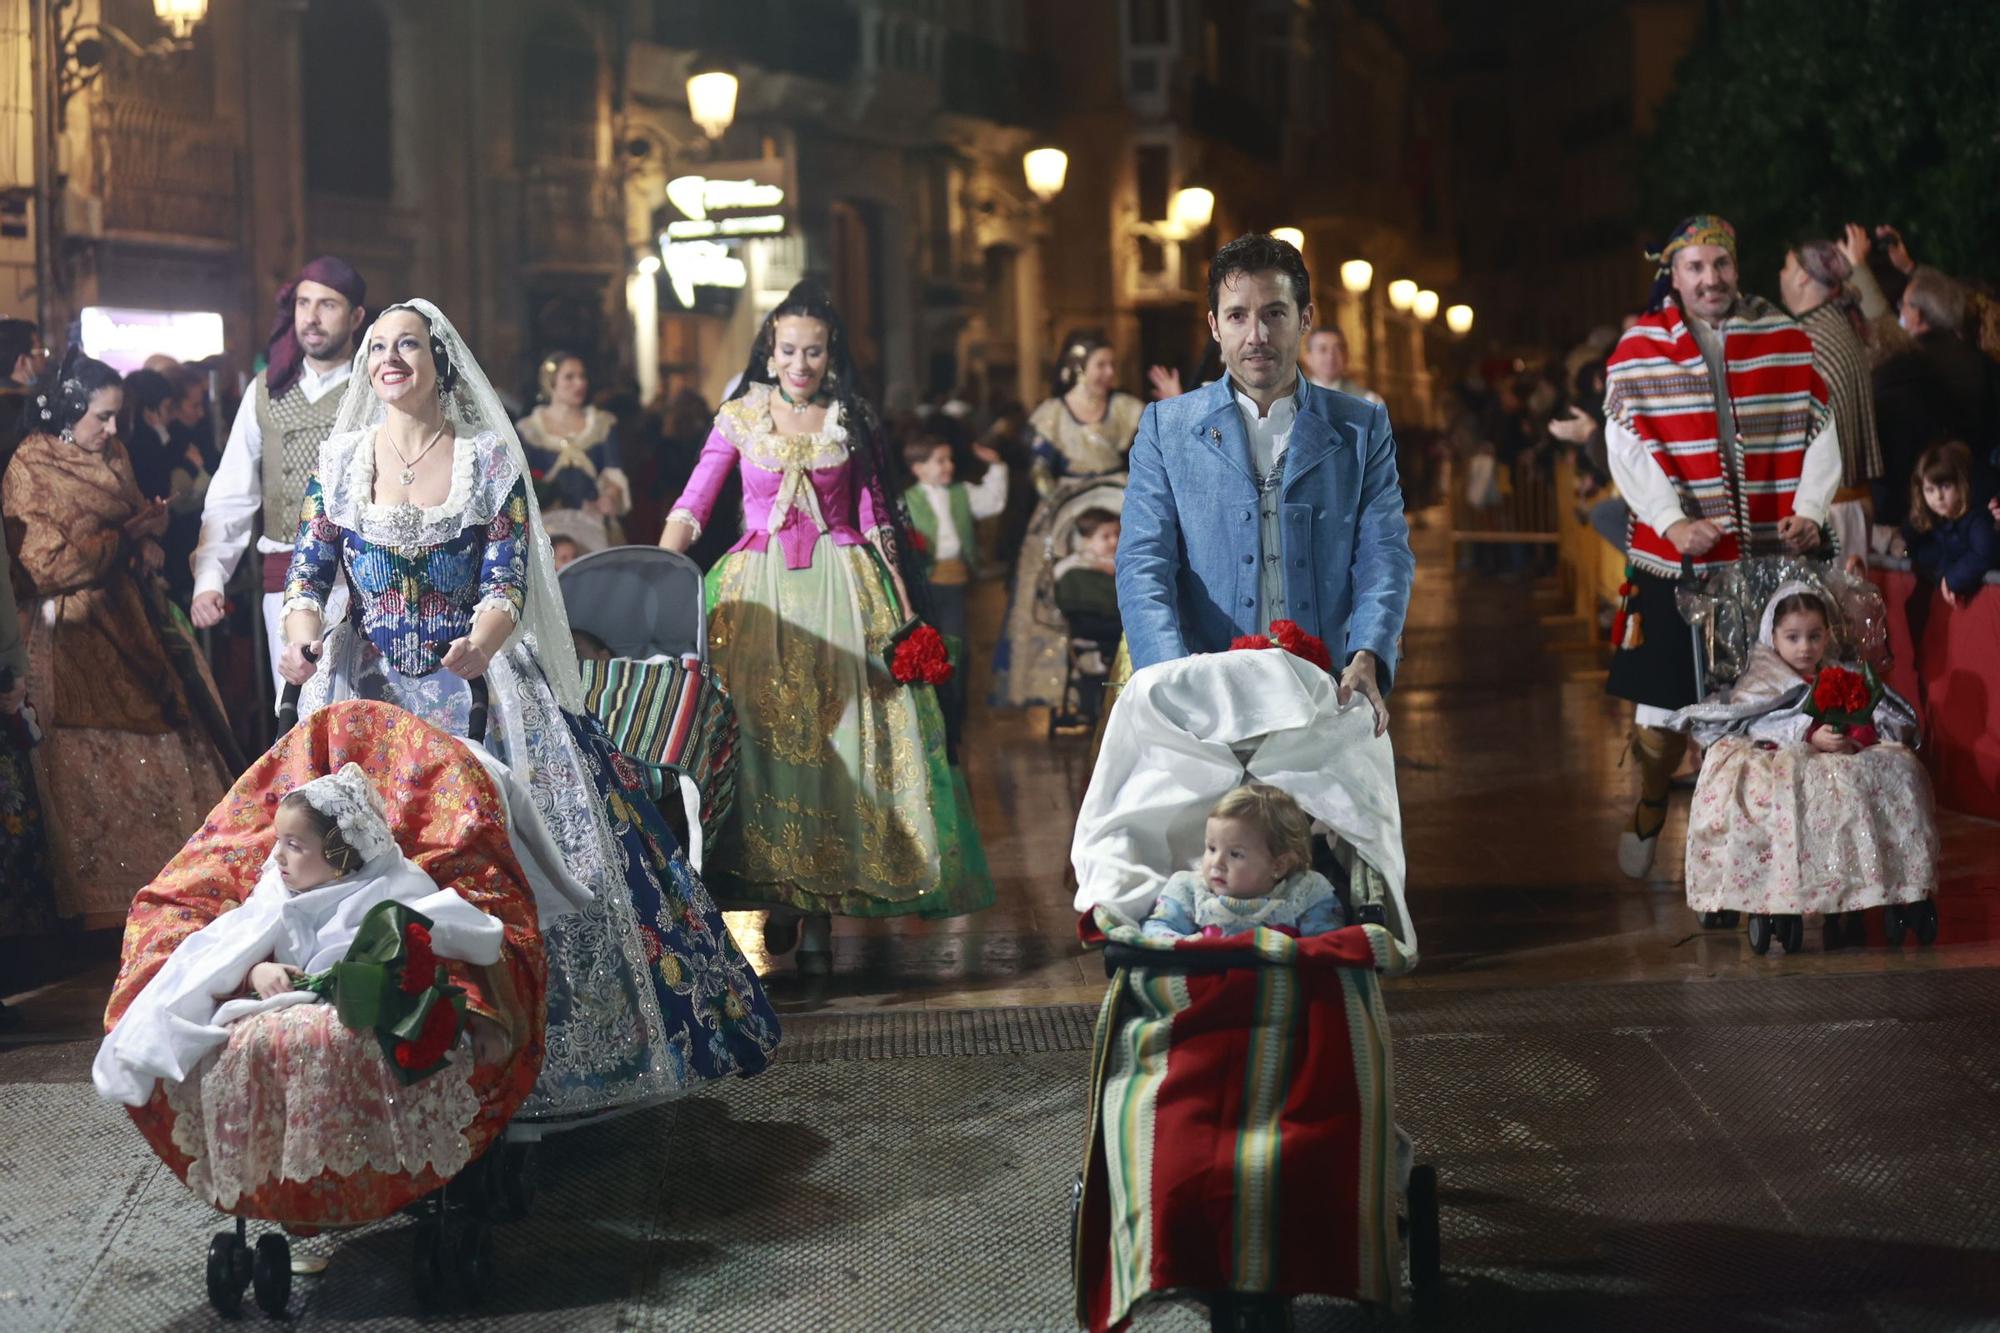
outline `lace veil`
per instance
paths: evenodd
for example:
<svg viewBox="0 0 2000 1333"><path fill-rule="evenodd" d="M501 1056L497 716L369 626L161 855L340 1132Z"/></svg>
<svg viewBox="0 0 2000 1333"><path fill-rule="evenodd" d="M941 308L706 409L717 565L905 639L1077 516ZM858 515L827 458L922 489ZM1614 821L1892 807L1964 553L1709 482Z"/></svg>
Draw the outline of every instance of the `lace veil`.
<svg viewBox="0 0 2000 1333"><path fill-rule="evenodd" d="M526 485L529 520L527 598L522 618L507 646L524 639L545 673L559 705L570 714L583 712L583 690L568 619L560 594L551 546L533 486ZM531 474L521 443L507 411L455 326L434 304L420 297L388 306L377 318L397 309L412 309L424 317L458 377L444 404L446 421L458 435L490 432L500 440L524 482ZM374 394L366 372L367 340L364 336L332 431L335 435L371 429L383 420L387 410Z"/></svg>
<svg viewBox="0 0 2000 1333"><path fill-rule="evenodd" d="M293 792L319 813L335 821L346 844L359 855L363 865L399 847L388 825L385 806L378 792L358 764L350 762L334 773L315 779L296 788Z"/></svg>

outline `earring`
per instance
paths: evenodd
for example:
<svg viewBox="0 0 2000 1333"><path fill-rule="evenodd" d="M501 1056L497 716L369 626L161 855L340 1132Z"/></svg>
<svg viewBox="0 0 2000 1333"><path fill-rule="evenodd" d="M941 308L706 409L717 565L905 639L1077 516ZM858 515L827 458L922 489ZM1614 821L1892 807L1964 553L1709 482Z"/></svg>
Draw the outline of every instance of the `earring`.
<svg viewBox="0 0 2000 1333"><path fill-rule="evenodd" d="M778 373L777 363L774 356L767 358L766 367L767 375L774 381L776 380Z"/></svg>
<svg viewBox="0 0 2000 1333"><path fill-rule="evenodd" d="M64 443L71 444L75 443L75 438L72 426L64 426L59 433L59 437Z"/></svg>

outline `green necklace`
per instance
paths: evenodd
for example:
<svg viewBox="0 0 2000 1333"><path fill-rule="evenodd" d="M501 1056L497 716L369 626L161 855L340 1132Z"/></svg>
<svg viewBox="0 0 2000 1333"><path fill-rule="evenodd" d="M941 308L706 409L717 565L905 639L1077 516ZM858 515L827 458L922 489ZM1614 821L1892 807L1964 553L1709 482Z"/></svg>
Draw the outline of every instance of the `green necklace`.
<svg viewBox="0 0 2000 1333"><path fill-rule="evenodd" d="M782 382L774 382L774 386L784 402L795 409L805 408L814 404L819 401L821 395L817 392L804 401L795 399L785 390Z"/></svg>

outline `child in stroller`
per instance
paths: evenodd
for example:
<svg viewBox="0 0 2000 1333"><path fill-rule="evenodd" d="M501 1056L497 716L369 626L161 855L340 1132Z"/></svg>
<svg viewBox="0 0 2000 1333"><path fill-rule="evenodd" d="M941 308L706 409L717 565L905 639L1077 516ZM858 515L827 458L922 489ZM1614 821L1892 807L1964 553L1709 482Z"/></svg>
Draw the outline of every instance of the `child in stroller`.
<svg viewBox="0 0 2000 1333"><path fill-rule="evenodd" d="M93 1079L101 1095L124 1104L156 1153L206 1201L238 1220L209 1244L208 1298L218 1310L234 1314L248 1285L268 1313L283 1314L292 1280L289 1247L282 1233L264 1234L251 1255L244 1221L265 1218L297 1234L362 1225L426 1200L416 1234L420 1301L434 1299L451 1278L475 1301L491 1283L494 1248L484 1200L508 1192L511 1207L525 1206L519 1153L492 1151L541 1070L547 1004L541 922L554 914L547 834L514 827L528 807L467 745L390 705L356 701L329 705L287 735L244 774L194 837L134 902ZM442 1067L406 1085L378 1029L349 1030L335 1007L294 989L292 969L316 972L342 960L381 902L410 907L429 920L429 948L475 1022L465 1049L452 1044ZM464 1205L444 1206L448 1183Z"/></svg>
<svg viewBox="0 0 2000 1333"><path fill-rule="evenodd" d="M1739 656L1732 647L1717 655L1729 666L1741 662L1731 685L1674 716L1706 750L1689 816L1685 870L1689 906L1711 927L1734 927L1739 913L1749 913L1750 947L1762 956L1775 937L1790 954L1803 947L1803 915L1821 913L1828 949L1865 942L1864 909L1884 906L1890 942L1899 945L1908 929L1926 944L1936 935L1935 885L1938 844L1929 780L1914 751L1918 719L1908 703L1885 686L1869 710L1861 664L1883 619L1879 593L1869 583L1794 560L1755 562L1714 584L1696 622L1711 620L1720 642L1748 611L1757 616L1755 638ZM1826 725L1820 717L1832 707L1844 717L1868 710L1869 722L1854 726ZM1842 707L1842 685L1859 696Z"/></svg>
<svg viewBox="0 0 2000 1333"><path fill-rule="evenodd" d="M1142 1299L1166 1291L1194 1292L1208 1303L1214 1328L1283 1327L1291 1297L1319 1293L1395 1308L1403 1303L1402 1253L1421 1296L1440 1274L1435 1171L1410 1165L1395 1123L1393 1065L1377 973L1404 974L1416 965L1416 937L1402 898L1403 858L1392 754L1366 706L1340 709L1334 677L1305 659L1275 648L1188 657L1138 671L1113 708L1072 847L1085 942L1102 946L1113 979L1098 1020L1086 1162L1073 1202L1073 1270L1079 1323L1093 1331L1122 1327ZM1258 921L1251 930L1185 933L1146 930L1174 870L1196 861L1218 800L1261 801L1264 786L1283 791L1324 830L1349 926L1295 936Z"/></svg>

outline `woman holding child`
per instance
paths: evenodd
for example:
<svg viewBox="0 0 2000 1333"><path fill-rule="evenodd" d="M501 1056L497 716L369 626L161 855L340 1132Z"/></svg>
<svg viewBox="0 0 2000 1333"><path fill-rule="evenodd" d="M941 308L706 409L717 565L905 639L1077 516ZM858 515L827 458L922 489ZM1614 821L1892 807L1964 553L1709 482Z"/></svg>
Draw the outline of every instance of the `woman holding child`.
<svg viewBox="0 0 2000 1333"><path fill-rule="evenodd" d="M683 552L697 540L732 472L742 479L746 533L710 572L710 647L715 665L735 700L743 739L725 897L770 909L764 941L773 954L798 944L801 972L830 971L830 916L959 915L990 905L993 892L962 780L946 762L944 719L931 685L898 683L887 670L884 651L914 609L910 592L922 589L906 514L889 496L881 433L858 387L842 322L823 290L803 282L763 321L736 396L723 405L687 487L673 505L659 544Z"/></svg>

